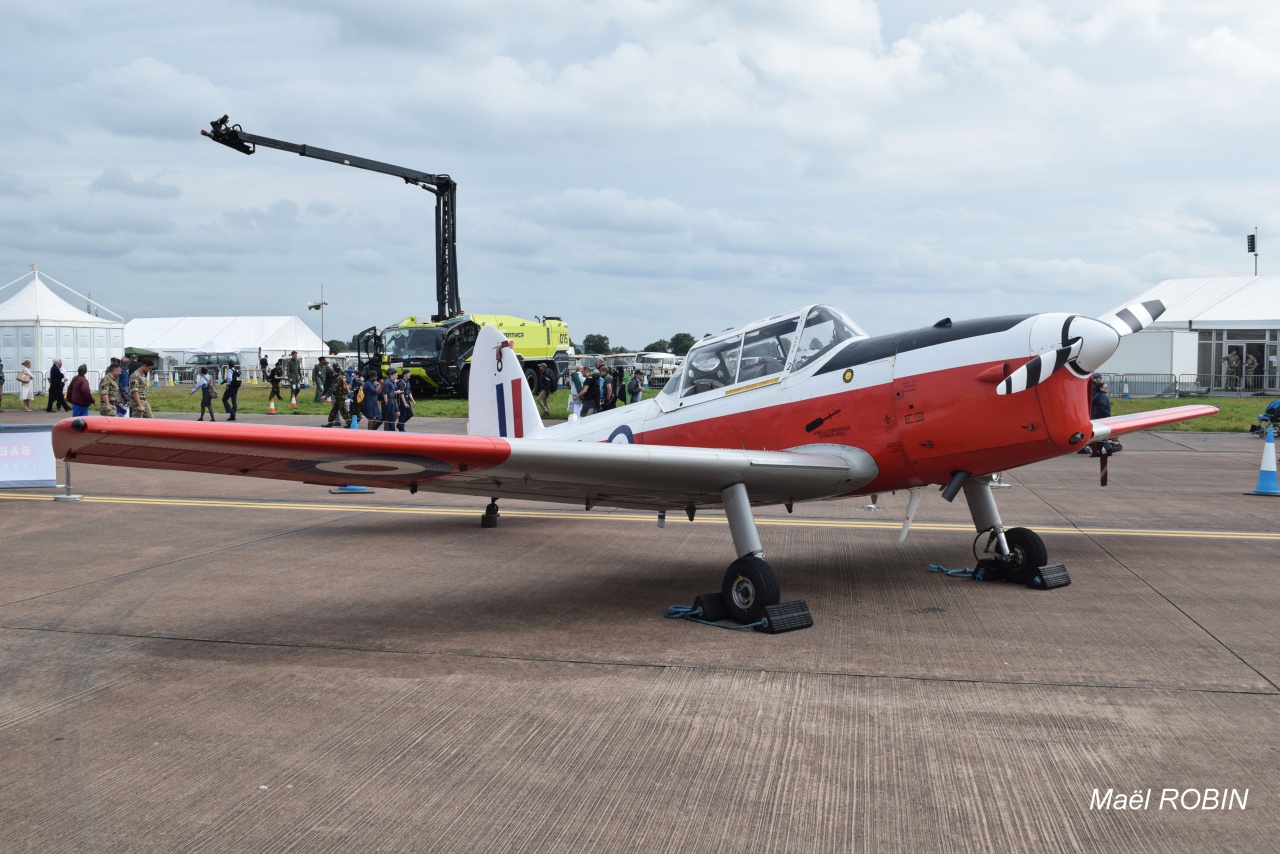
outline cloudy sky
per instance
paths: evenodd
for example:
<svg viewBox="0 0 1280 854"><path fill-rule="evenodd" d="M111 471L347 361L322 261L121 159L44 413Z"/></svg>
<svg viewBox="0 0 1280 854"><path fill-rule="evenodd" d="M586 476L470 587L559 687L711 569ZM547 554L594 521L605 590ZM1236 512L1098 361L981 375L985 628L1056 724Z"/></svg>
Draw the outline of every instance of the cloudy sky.
<svg viewBox="0 0 1280 854"><path fill-rule="evenodd" d="M1166 277L1252 274L1244 236L1259 226L1262 273L1280 271L1275 140L1280 137L1280 6L1272 2L1113 0L1038 3L634 0L268 0L203 3L139 0L0 0L5 47L0 57L0 285L24 274L28 262L127 317L193 314L298 314L320 328L305 306L325 286L327 338L434 310L433 196L392 178L269 150L245 157L197 135L224 112L250 132L452 176L457 182L460 291L465 311L563 316L577 341L591 331L634 349L677 332L705 333L818 300L836 304L874 334L961 317L1044 310L1100 313Z"/></svg>

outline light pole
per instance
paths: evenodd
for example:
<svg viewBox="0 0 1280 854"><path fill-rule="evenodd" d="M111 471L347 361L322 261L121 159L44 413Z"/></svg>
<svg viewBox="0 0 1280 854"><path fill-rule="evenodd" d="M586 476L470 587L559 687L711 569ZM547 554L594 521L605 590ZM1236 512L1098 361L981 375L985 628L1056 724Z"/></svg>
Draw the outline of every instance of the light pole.
<svg viewBox="0 0 1280 854"><path fill-rule="evenodd" d="M319 310L321 314L321 336L325 352L328 348L328 344L325 338L324 327L324 308L328 303L324 300L323 285L321 283L321 297L319 302L313 302L308 304L308 310Z"/></svg>

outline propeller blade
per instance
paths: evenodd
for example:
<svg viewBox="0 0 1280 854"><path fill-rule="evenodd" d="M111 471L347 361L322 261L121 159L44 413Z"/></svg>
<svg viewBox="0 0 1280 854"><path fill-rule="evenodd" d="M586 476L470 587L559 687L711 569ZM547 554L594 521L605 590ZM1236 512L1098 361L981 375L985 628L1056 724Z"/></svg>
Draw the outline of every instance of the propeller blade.
<svg viewBox="0 0 1280 854"><path fill-rule="evenodd" d="M998 395L1015 394L1034 387L1057 370L1079 355L1082 339L1076 338L1068 346L1049 351L1035 357L1013 372L998 385L996 390Z"/></svg>
<svg viewBox="0 0 1280 854"><path fill-rule="evenodd" d="M1161 316L1165 310L1164 304L1159 300L1151 300L1145 302L1133 304L1114 313L1105 316L1099 319L1108 325L1120 335L1124 336L1144 329Z"/></svg>
<svg viewBox="0 0 1280 854"><path fill-rule="evenodd" d="M1146 328L1164 313L1165 307L1160 300L1150 300L1130 305L1097 319L1079 315L1069 315L1061 327L1061 346L1034 357L999 383L996 390L999 395L1018 393L1034 387L1064 366L1076 378L1087 378L1112 356L1117 348L1121 337Z"/></svg>

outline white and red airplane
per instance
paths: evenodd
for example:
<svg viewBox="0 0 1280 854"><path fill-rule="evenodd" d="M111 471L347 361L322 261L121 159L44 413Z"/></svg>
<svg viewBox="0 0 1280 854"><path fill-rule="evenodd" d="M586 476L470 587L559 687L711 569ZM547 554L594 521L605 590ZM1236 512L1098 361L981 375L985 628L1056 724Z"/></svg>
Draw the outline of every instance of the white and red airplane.
<svg viewBox="0 0 1280 854"><path fill-rule="evenodd" d="M926 486L939 485L947 501L964 492L976 530L989 533L986 549L1014 579L1026 579L1048 560L1041 537L1026 528L1004 528L990 488L998 472L1073 452L1112 436L1218 412L1216 406L1192 405L1091 421L1089 376L1117 350L1121 336L1140 330L1163 312L1163 304L1151 300L1096 319L1059 313L940 322L926 328L871 338L838 310L821 304L775 316L700 341L686 356L678 373L654 399L549 427L542 424L519 362L503 334L489 326L480 330L472 362L467 436L226 424L215 429L189 422L85 417L61 421L52 432L57 455L78 462L283 479L326 485L366 485L469 494L491 498L481 524L495 526L501 497L653 510L661 521L667 511L722 507L727 516L736 558L725 573L722 590L731 617L752 623L780 594L777 578L764 558L751 507L910 490L904 538Z"/></svg>

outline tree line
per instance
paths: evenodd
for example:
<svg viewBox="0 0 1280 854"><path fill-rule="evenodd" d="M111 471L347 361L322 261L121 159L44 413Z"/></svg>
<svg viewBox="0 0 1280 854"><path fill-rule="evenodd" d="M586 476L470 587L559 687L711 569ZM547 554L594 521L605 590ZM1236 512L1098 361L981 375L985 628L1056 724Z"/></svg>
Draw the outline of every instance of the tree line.
<svg viewBox="0 0 1280 854"><path fill-rule="evenodd" d="M583 337L581 345L574 344L575 351L581 353L602 354L640 352L665 352L680 356L684 356L697 340L691 333L681 332L674 335L669 339L660 339L650 343L638 351L623 347L612 347L607 335L591 333Z"/></svg>

